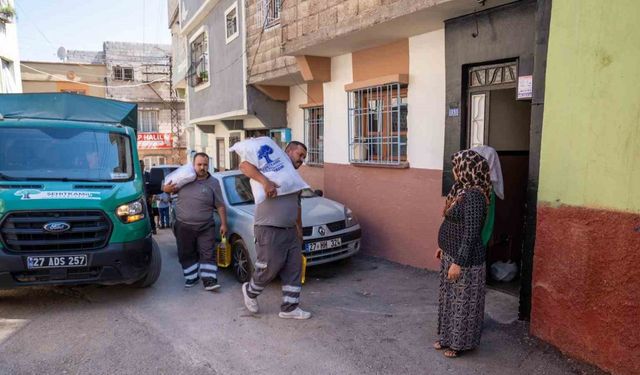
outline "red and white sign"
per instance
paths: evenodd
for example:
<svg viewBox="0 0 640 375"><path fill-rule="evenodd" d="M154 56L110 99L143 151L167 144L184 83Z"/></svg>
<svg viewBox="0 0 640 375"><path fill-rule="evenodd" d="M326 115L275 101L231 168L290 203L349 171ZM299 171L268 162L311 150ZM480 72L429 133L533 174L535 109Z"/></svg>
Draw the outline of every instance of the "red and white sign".
<svg viewBox="0 0 640 375"><path fill-rule="evenodd" d="M172 137L171 133L145 132L147 133L137 133L137 141L138 149L168 149L172 148Z"/></svg>

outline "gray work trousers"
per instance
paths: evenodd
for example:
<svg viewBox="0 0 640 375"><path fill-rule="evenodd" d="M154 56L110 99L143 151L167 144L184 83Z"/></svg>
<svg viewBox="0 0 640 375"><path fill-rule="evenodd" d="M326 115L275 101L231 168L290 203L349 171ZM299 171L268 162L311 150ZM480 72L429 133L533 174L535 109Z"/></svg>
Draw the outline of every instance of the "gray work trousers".
<svg viewBox="0 0 640 375"><path fill-rule="evenodd" d="M178 253L178 257L183 269L183 274L186 280L193 280L199 278L217 280L217 262L215 248L215 231L216 227L214 222L201 225L191 225L176 221L175 226L175 230Z"/></svg>
<svg viewBox="0 0 640 375"><path fill-rule="evenodd" d="M267 226L255 226L254 231L256 243L257 260L255 264L255 269L247 290L249 297L256 298L273 279L279 275L281 280L283 300L280 311L288 312L292 311L298 307L301 289L302 254L300 241L295 227L289 228L283 228Z"/></svg>

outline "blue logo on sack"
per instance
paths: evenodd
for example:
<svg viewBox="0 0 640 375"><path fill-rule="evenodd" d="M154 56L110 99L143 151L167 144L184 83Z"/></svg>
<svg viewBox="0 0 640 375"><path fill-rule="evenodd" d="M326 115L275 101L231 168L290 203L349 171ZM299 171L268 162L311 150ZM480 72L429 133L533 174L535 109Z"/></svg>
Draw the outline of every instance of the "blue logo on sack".
<svg viewBox="0 0 640 375"><path fill-rule="evenodd" d="M281 170L285 167L278 157L274 160L271 159L270 156L274 151L270 146L266 145L262 145L259 150L257 154L258 160L265 159L266 165L259 169L262 173L269 172L276 172Z"/></svg>
<svg viewBox="0 0 640 375"><path fill-rule="evenodd" d="M270 164L274 162L268 156L274 152L272 148L268 145L264 145L260 147L260 148L257 155L259 160L264 158L267 164Z"/></svg>

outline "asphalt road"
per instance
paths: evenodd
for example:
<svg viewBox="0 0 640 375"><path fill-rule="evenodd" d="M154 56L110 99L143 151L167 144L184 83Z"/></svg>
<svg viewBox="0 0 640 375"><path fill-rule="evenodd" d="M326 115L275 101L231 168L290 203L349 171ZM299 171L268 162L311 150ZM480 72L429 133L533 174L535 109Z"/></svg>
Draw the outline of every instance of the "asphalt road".
<svg viewBox="0 0 640 375"><path fill-rule="evenodd" d="M219 293L205 292L201 286L185 290L172 234L165 230L156 237L163 254L163 270L157 283L147 290L123 286L50 287L0 291L0 374L600 374L597 370L565 358L548 345L527 336L527 325L521 321L503 325L487 314L481 347L456 359L447 359L431 348L437 325L437 277L435 273L402 266L370 257L358 256L347 262L310 269L302 297L302 306L315 314L309 321L283 320L277 317L280 301L279 281L274 282L260 298L260 313L252 316L243 306L240 286L226 270L219 275L222 288ZM493 299L488 296L487 303L498 309L500 296Z"/></svg>

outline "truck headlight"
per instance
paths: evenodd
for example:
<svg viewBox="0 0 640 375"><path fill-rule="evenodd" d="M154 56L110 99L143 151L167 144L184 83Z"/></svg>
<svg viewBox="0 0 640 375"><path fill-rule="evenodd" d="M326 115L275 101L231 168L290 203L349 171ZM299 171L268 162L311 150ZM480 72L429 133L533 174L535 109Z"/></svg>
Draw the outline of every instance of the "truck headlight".
<svg viewBox="0 0 640 375"><path fill-rule="evenodd" d="M345 207L344 212L345 212L345 216L346 228L348 228L358 224L358 221L354 213L349 208Z"/></svg>
<svg viewBox="0 0 640 375"><path fill-rule="evenodd" d="M116 213L123 223L132 223L141 220L145 218L144 208L145 202L143 198L134 201L120 206L116 209Z"/></svg>

